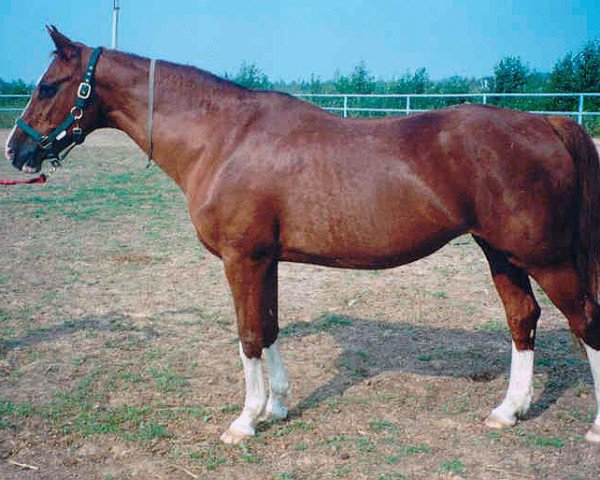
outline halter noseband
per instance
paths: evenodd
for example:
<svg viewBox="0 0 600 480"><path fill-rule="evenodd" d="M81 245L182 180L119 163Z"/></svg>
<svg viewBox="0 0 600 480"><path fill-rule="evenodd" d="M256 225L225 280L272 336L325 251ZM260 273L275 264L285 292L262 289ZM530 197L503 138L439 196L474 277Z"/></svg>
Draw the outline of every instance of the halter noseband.
<svg viewBox="0 0 600 480"><path fill-rule="evenodd" d="M93 50L87 65L83 78L77 90L77 99L69 114L65 120L48 135L44 135L29 125L20 116L16 121L16 125L37 142L39 148L45 152L44 159L49 159L54 167L60 166L60 160L64 159L71 149L78 144L82 143L84 139L83 131L79 125L79 120L83 117L86 104L92 93L95 68L102 51L101 47L98 47ZM71 143L61 149L55 144L67 136L67 129L75 123L71 133ZM67 152L61 157L58 156L65 150Z"/></svg>

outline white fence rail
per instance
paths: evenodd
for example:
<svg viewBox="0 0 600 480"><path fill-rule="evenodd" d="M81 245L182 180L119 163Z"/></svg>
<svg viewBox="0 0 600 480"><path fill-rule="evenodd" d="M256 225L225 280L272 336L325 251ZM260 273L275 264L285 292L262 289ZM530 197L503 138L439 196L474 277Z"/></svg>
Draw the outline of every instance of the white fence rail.
<svg viewBox="0 0 600 480"><path fill-rule="evenodd" d="M513 99L521 98L536 99L544 98L549 99L571 99L576 102L576 107L572 110L561 110L535 109L526 111L539 114L566 115L576 117L579 124L583 123L584 117L600 116L600 107L597 102L594 110L586 110L585 99L600 98L600 93L471 93L457 94L296 94L297 97L316 103L322 108L329 111L338 113L345 117L354 112L361 114L400 114L404 115L431 110L433 108L413 108L414 101L430 99L455 99L457 104L468 102L475 103L488 104L490 99L500 99L504 98ZM362 99L395 99L403 105L397 107L357 106L351 106L350 101L357 103ZM323 100L337 100L337 105L323 105Z"/></svg>
<svg viewBox="0 0 600 480"><path fill-rule="evenodd" d="M296 96L318 104L323 109L340 114L346 118L350 114L367 115L371 114L384 115L396 114L403 115L431 110L433 108L414 108L415 103L430 99L449 100L456 100L445 105L465 103L465 102L487 104L490 100L503 98L512 99L524 98L533 99L547 98L552 99L572 99L576 104L576 108L569 110L557 110L539 109L527 110L532 113L541 114L566 115L576 117L579 124L583 123L584 117L591 117L600 116L600 102L596 102L592 109L586 109L586 100L594 98L600 98L600 93L468 93L458 94L296 94ZM0 94L0 112L21 112L25 106L3 106L4 100L11 100L13 104L22 99L23 105L30 96L25 94ZM387 100L393 100L398 103L398 107L372 106L374 100L383 103ZM370 106L355 106L362 100L370 100ZM334 105L322 105L328 101L333 101Z"/></svg>
<svg viewBox="0 0 600 480"><path fill-rule="evenodd" d="M0 94L0 102L4 99L27 99L31 96L27 94ZM24 105L19 107L2 107L0 108L0 112L21 111L24 109Z"/></svg>

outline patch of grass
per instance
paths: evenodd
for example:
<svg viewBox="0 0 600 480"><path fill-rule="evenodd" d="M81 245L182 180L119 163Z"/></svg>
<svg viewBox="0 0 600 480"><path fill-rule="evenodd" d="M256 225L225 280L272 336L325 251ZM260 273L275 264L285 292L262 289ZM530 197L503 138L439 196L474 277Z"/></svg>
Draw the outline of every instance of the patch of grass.
<svg viewBox="0 0 600 480"><path fill-rule="evenodd" d="M308 448L307 444L302 442L301 442L293 445L293 449L296 451L306 451Z"/></svg>
<svg viewBox="0 0 600 480"><path fill-rule="evenodd" d="M571 408L557 413L557 418L562 420L575 421L588 424L593 422L595 414L595 410L581 411L575 408Z"/></svg>
<svg viewBox="0 0 600 480"><path fill-rule="evenodd" d="M303 334L315 334L328 332L334 328L352 325L352 320L349 318L338 314L328 313L316 321L310 322L297 322L286 326L280 331L280 335L284 337Z"/></svg>
<svg viewBox="0 0 600 480"><path fill-rule="evenodd" d="M227 457L223 453L221 445L208 445L195 452L188 453L191 460L197 460L205 467L207 471L214 471L221 465L225 464L227 461Z"/></svg>
<svg viewBox="0 0 600 480"><path fill-rule="evenodd" d="M442 411L447 415L457 415L463 413L469 409L469 397L466 395L462 395L457 397L452 397L447 403L442 406Z"/></svg>
<svg viewBox="0 0 600 480"><path fill-rule="evenodd" d="M422 444L418 444L416 445L406 445L401 447L400 450L404 455L408 455L429 454L433 454L432 450L429 446Z"/></svg>
<svg viewBox="0 0 600 480"><path fill-rule="evenodd" d="M466 469L463 463L460 459L452 459L450 460L443 460L440 465L437 471L442 474L446 474L448 473L456 475L462 476L466 473Z"/></svg>
<svg viewBox="0 0 600 480"><path fill-rule="evenodd" d="M313 430L316 428L314 424L299 420L294 421L280 424L279 428L275 429L271 435L275 437L280 437L291 433L298 432L305 432ZM275 420L271 422L275 426L281 421Z"/></svg>
<svg viewBox="0 0 600 480"><path fill-rule="evenodd" d="M36 408L36 412L51 421L54 427L67 434L76 433L86 436L98 434L112 434L129 441L137 441L146 443L154 439L164 438L169 436L165 426L159 422L159 418L152 408L147 406L124 405L115 407L106 404L106 392L110 390L111 383L114 379L103 368L91 372L80 380L73 391L57 391L49 405Z"/></svg>
<svg viewBox="0 0 600 480"><path fill-rule="evenodd" d="M169 437L170 435L168 434L165 426L158 423L154 419L150 419L149 421L141 423L138 428L137 433L132 436L132 439L138 439L144 442L148 442L153 439Z"/></svg>
<svg viewBox="0 0 600 480"><path fill-rule="evenodd" d="M502 332L508 332L508 327L505 322L493 320L484 323L476 327L477 330L487 332L493 333Z"/></svg>
<svg viewBox="0 0 600 480"><path fill-rule="evenodd" d="M337 478L347 476L351 471L351 467L346 465L334 470L332 473L333 477Z"/></svg>
<svg viewBox="0 0 600 480"><path fill-rule="evenodd" d="M31 416L34 412L34 407L30 403L26 402L21 404L17 404L13 403L2 397L0 397L0 430L7 427L11 424L9 417L19 417L23 418Z"/></svg>
<svg viewBox="0 0 600 480"><path fill-rule="evenodd" d="M550 358L536 357L534 361L535 362L535 366L545 366L550 367L557 362L554 360Z"/></svg>
<svg viewBox="0 0 600 480"><path fill-rule="evenodd" d="M400 472L393 472L391 473L384 473L380 474L377 478L377 480L398 480L406 478L405 475Z"/></svg>
<svg viewBox="0 0 600 480"><path fill-rule="evenodd" d="M157 218L170 219L172 208L177 208L178 191L175 185L169 182L161 183L161 188L157 189L151 178L161 174L158 172L142 173L129 173L101 175L78 182L74 182L66 186L48 185L42 190L37 190L35 195L27 194L27 204L29 208L13 209L13 214L29 215L32 210L38 217L61 216L77 221L113 222L116 217L140 213ZM0 206L24 203L21 195L0 198Z"/></svg>
<svg viewBox="0 0 600 480"><path fill-rule="evenodd" d="M368 367L364 364L367 363L368 354L359 350L358 352L349 352L340 359L340 365L350 372L353 376L361 378L367 377L369 373Z"/></svg>
<svg viewBox="0 0 600 480"><path fill-rule="evenodd" d="M336 452L339 451L343 444L345 444L350 441L348 440L350 439L343 435L334 435L328 440L321 442L321 445L333 447Z"/></svg>
<svg viewBox="0 0 600 480"><path fill-rule="evenodd" d="M523 441L525 445L532 447L537 447L544 448L546 447L561 448L565 445L565 441L558 437L546 437L533 434L525 437Z"/></svg>
<svg viewBox="0 0 600 480"><path fill-rule="evenodd" d="M360 436L357 441L356 443L356 447L358 451L365 453L373 452L376 451L376 447L374 443L367 437L363 436Z"/></svg>
<svg viewBox="0 0 600 480"><path fill-rule="evenodd" d="M275 480L293 480L296 478L295 477L292 473L286 472L282 472L280 473L276 473L273 478Z"/></svg>
<svg viewBox="0 0 600 480"><path fill-rule="evenodd" d="M239 458L243 461L247 463L258 464L262 462L262 458L255 453L251 451L247 443L243 441L239 445L240 454Z"/></svg>
<svg viewBox="0 0 600 480"><path fill-rule="evenodd" d="M189 385L189 381L182 375L169 368L160 369L150 368L148 372L156 381L157 388L162 392L165 393L177 392Z"/></svg>
<svg viewBox="0 0 600 480"><path fill-rule="evenodd" d="M242 409L240 405L236 404L226 404L219 407L219 413L226 414L235 414L241 412Z"/></svg>
<svg viewBox="0 0 600 480"><path fill-rule="evenodd" d="M0 309L0 323L6 323L11 320L13 316L12 315L10 312Z"/></svg>
<svg viewBox="0 0 600 480"><path fill-rule="evenodd" d="M393 433L398 433L401 431L394 424L393 422L384 419L380 420L377 419L370 421L369 426L372 431L377 432L387 431Z"/></svg>
<svg viewBox="0 0 600 480"><path fill-rule="evenodd" d="M446 299L447 297L447 296L446 292L442 291L434 291L436 292L432 292L431 295L433 298L440 299Z"/></svg>

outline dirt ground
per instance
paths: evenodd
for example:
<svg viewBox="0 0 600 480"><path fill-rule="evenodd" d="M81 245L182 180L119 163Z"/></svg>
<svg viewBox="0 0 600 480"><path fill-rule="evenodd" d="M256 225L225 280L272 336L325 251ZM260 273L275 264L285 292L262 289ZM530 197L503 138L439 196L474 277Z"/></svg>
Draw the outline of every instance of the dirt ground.
<svg viewBox="0 0 600 480"><path fill-rule="evenodd" d="M289 420L261 423L257 437L237 447L221 445L217 438L238 413L243 399L243 378L237 348L233 308L219 261L197 243L179 190L155 167L144 171L144 154L120 133L107 131L93 134L44 185L0 187L0 478L4 480L53 479L145 480L150 479L430 479L596 479L600 472L600 447L587 444L582 438L593 420L595 405L588 366L573 350L564 319L541 293L537 296L543 307L536 360L534 405L527 419L513 428L502 432L486 430L481 421L505 394L510 356L510 342L502 310L481 252L467 236L459 238L434 255L410 265L388 271L353 271L285 264L280 268L282 349L294 387ZM0 178L17 178L20 174L2 161ZM0 131L1 145L9 132Z"/></svg>

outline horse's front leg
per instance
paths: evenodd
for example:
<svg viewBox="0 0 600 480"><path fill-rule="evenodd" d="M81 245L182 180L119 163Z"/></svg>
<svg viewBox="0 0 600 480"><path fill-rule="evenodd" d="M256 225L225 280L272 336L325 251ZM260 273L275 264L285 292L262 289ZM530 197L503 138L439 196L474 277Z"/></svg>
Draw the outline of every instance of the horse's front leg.
<svg viewBox="0 0 600 480"><path fill-rule="evenodd" d="M281 361L276 341L278 332L277 315L277 262L271 258L254 259L236 254L223 256L225 271L233 296L236 311L240 344L240 352L244 371L246 391L244 406L241 414L221 437L222 442L236 444L248 437L253 436L258 420L263 414L283 418L288 414L282 402L288 388L287 374ZM262 373L261 356L264 348L268 364L271 392L268 401Z"/></svg>

